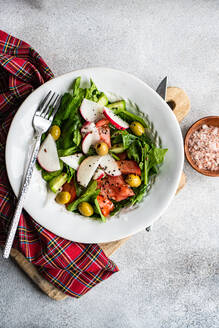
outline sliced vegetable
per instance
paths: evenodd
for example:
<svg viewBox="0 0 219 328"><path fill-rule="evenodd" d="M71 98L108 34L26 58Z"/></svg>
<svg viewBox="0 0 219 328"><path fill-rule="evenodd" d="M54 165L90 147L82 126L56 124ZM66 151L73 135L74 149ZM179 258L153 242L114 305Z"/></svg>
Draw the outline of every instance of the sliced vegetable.
<svg viewBox="0 0 219 328"><path fill-rule="evenodd" d="M117 176L121 175L121 173L118 167L117 162L112 156L108 154L109 155L102 156L101 158L100 165L102 169L103 169L106 174L113 176Z"/></svg>
<svg viewBox="0 0 219 328"><path fill-rule="evenodd" d="M102 179L105 175L105 173L102 169L98 168L97 169L94 174L93 178L94 180L98 180Z"/></svg>
<svg viewBox="0 0 219 328"><path fill-rule="evenodd" d="M108 104L108 100L107 96L103 93L101 93L101 95L98 101L98 105L99 104L103 106L106 106Z"/></svg>
<svg viewBox="0 0 219 328"><path fill-rule="evenodd" d="M60 189L67 180L67 173L61 173L61 174L53 178L49 181L49 186L51 190L55 193Z"/></svg>
<svg viewBox="0 0 219 328"><path fill-rule="evenodd" d="M81 163L78 169L77 174L77 179L78 183L85 187L87 187L88 184L92 178L97 168L100 164L102 160L103 156L99 156L95 155L97 156L90 156L84 159Z"/></svg>
<svg viewBox="0 0 219 328"><path fill-rule="evenodd" d="M80 112L82 116L86 121L91 122L95 122L103 118L104 118L103 111L103 106L93 101L86 99L84 99L81 104L80 108Z"/></svg>
<svg viewBox="0 0 219 328"><path fill-rule="evenodd" d="M125 100L120 100L120 101L112 103L107 105L108 108L113 109L122 109L122 110L126 108L126 105Z"/></svg>
<svg viewBox="0 0 219 328"><path fill-rule="evenodd" d="M124 152L125 148L124 148L123 144L116 144L112 146L110 150L112 152L116 154L120 154L120 153Z"/></svg>
<svg viewBox="0 0 219 328"><path fill-rule="evenodd" d="M99 133L97 132L88 132L85 136L82 141L82 150L84 154L87 154L89 151L90 147L95 145L100 139Z"/></svg>
<svg viewBox="0 0 219 328"><path fill-rule="evenodd" d="M81 134L83 138L87 133L92 132L96 132L98 131L94 122L85 122L82 127L81 130Z"/></svg>
<svg viewBox="0 0 219 328"><path fill-rule="evenodd" d="M124 130L129 128L129 124L122 119L118 116L114 114L114 112L110 109L104 106L103 113L105 116L110 122L112 124L118 129L120 130Z"/></svg>
<svg viewBox="0 0 219 328"><path fill-rule="evenodd" d="M39 151L38 156L38 162L43 169L49 172L53 172L59 170L60 170L60 164L58 156L56 144L51 134L48 134L48 135L42 144Z"/></svg>
<svg viewBox="0 0 219 328"><path fill-rule="evenodd" d="M77 154L61 157L60 158L62 161L75 170L77 170L78 169L80 160L83 156L83 154L81 153L77 153Z"/></svg>

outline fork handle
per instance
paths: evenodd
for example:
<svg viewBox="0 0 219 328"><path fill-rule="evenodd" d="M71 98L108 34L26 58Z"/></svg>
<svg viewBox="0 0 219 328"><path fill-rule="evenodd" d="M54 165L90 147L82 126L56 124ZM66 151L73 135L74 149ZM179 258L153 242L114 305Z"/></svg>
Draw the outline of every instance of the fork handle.
<svg viewBox="0 0 219 328"><path fill-rule="evenodd" d="M8 258L12 247L17 228L25 199L26 195L31 179L33 171L33 170L37 157L40 146L40 142L42 134L43 133L37 133L35 136L35 143L29 162L23 181L18 200L14 215L11 221L11 222L8 234L3 253L3 258Z"/></svg>

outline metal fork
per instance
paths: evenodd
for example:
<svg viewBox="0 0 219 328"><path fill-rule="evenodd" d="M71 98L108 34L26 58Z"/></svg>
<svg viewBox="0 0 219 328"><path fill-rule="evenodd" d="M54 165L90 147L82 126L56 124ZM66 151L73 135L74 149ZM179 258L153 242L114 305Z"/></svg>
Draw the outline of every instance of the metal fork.
<svg viewBox="0 0 219 328"><path fill-rule="evenodd" d="M34 130L34 136L35 142L25 174L22 183L15 212L11 222L5 246L3 254L3 258L8 258L10 254L19 221L27 191L30 183L34 167L37 157L40 146L40 142L42 134L48 130L59 107L61 97L54 92L50 91L49 92L40 104L35 113L32 122Z"/></svg>

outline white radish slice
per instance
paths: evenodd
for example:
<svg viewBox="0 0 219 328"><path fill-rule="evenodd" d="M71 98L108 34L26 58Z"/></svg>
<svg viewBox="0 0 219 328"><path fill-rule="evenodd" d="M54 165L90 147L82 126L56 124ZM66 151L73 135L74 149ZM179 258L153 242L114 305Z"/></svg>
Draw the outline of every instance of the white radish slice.
<svg viewBox="0 0 219 328"><path fill-rule="evenodd" d="M86 134L82 141L82 150L84 154L87 154L91 146L96 144L100 139L98 131L94 131L96 132L90 132Z"/></svg>
<svg viewBox="0 0 219 328"><path fill-rule="evenodd" d="M98 168L97 169L94 174L93 178L94 180L98 180L102 179L105 175L104 171L102 169Z"/></svg>
<svg viewBox="0 0 219 328"><path fill-rule="evenodd" d="M81 164L79 166L77 173L77 180L79 184L85 187L87 187L88 184L92 178L96 170L100 163L102 158L101 156L96 155L94 156L90 156L83 160Z"/></svg>
<svg viewBox="0 0 219 328"><path fill-rule="evenodd" d="M129 124L119 117L120 116L115 115L111 109L104 107L103 113L104 115L110 122L112 124L118 129L120 130L124 130L129 128Z"/></svg>
<svg viewBox="0 0 219 328"><path fill-rule="evenodd" d="M104 107L101 105L95 102L91 101L87 99L84 99L81 104L80 111L81 114L84 119L89 122L95 122L103 118L104 118L103 111Z"/></svg>
<svg viewBox="0 0 219 328"><path fill-rule="evenodd" d="M60 158L63 162L72 168L76 170L77 170L79 166L79 162L80 158L84 155L81 153L76 153L78 154L68 155L70 156L60 157Z"/></svg>
<svg viewBox="0 0 219 328"><path fill-rule="evenodd" d="M111 176L117 176L121 175L121 173L119 169L116 161L112 156L108 154L109 155L102 156L102 159L100 165L102 169L103 169L105 173Z"/></svg>
<svg viewBox="0 0 219 328"><path fill-rule="evenodd" d="M92 132L98 132L98 131L94 122L85 122L81 129L81 134L83 138L87 133Z"/></svg>
<svg viewBox="0 0 219 328"><path fill-rule="evenodd" d="M60 170L60 164L57 149L56 144L51 134L48 134L48 135L42 144L39 151L38 156L37 158L40 165L43 169L49 172Z"/></svg>

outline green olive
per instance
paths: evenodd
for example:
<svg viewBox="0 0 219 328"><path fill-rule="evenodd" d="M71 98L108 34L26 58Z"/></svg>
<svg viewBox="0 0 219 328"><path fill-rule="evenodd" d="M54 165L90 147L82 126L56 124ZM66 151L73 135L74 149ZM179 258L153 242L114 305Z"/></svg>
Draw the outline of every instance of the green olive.
<svg viewBox="0 0 219 328"><path fill-rule="evenodd" d="M98 155L103 156L108 154L108 145L104 142L98 142L95 146L96 151Z"/></svg>
<svg viewBox="0 0 219 328"><path fill-rule="evenodd" d="M126 181L130 186L136 188L134 187L139 187L141 184L141 180L139 176L134 174L130 174L126 177Z"/></svg>
<svg viewBox="0 0 219 328"><path fill-rule="evenodd" d="M55 125L53 125L50 129L50 131L49 131L55 141L58 140L61 134L61 131L59 126Z"/></svg>
<svg viewBox="0 0 219 328"><path fill-rule="evenodd" d="M55 199L57 203L61 204L65 204L69 202L71 197L70 193L68 192L67 192L63 191L65 192L60 192L57 194Z"/></svg>
<svg viewBox="0 0 219 328"><path fill-rule="evenodd" d="M86 202L81 202L78 207L78 209L83 216L87 216L88 217L92 215L93 215L94 211L92 205L90 203Z"/></svg>
<svg viewBox="0 0 219 328"><path fill-rule="evenodd" d="M130 124L130 128L134 135L135 134L137 136L141 136L145 132L144 128L142 124L136 121L134 121Z"/></svg>

